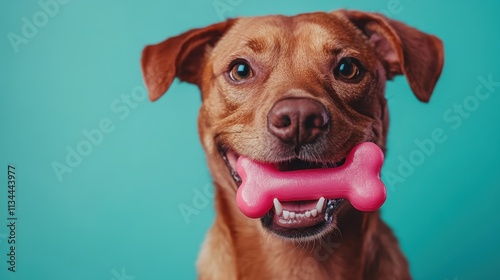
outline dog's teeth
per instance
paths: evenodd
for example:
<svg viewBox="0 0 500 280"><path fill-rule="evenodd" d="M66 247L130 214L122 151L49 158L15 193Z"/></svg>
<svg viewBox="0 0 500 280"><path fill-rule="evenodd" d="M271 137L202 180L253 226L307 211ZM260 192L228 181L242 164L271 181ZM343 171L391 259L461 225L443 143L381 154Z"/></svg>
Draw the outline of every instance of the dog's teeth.
<svg viewBox="0 0 500 280"><path fill-rule="evenodd" d="M301 219L306 218L317 217L318 214L322 212L324 205L325 201L326 201L324 197L321 197L318 201L316 207L303 213L297 213L293 211L284 210L282 205L280 201L276 198L273 199L273 202L276 214L284 219L288 220L289 219Z"/></svg>
<svg viewBox="0 0 500 280"><path fill-rule="evenodd" d="M316 207L317 212L320 213L322 212L324 205L325 199L326 198L322 197L318 200Z"/></svg>
<svg viewBox="0 0 500 280"><path fill-rule="evenodd" d="M314 210L310 210L311 215L314 217L316 217L318 213L317 209L312 209Z"/></svg>
<svg viewBox="0 0 500 280"><path fill-rule="evenodd" d="M283 208L281 204L277 198L274 198L273 202L274 204L276 214L279 216L282 214L283 210Z"/></svg>
<svg viewBox="0 0 500 280"><path fill-rule="evenodd" d="M283 217L284 219L288 219L290 214L290 212L286 210L283 210Z"/></svg>

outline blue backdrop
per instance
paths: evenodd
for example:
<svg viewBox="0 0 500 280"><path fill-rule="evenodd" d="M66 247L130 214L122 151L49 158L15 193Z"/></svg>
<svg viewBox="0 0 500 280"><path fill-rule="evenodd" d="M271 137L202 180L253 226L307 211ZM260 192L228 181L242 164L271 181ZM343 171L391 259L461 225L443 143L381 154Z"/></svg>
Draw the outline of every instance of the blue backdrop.
<svg viewBox="0 0 500 280"><path fill-rule="evenodd" d="M267 2L243 0L121 1L42 0L38 1L2 1L0 5L0 134L0 279L182 279L195 279L195 260L205 234L213 219L211 180L197 135L196 118L200 103L198 89L192 85L175 82L167 94L156 103L147 101L139 65L142 47L195 27L201 27L230 17L272 14L294 14L312 11L350 8L380 12L441 38L445 45L445 67L430 104L419 103L402 76L388 83L387 93L391 115L391 128L383 177L388 187L388 199L382 210L384 218L394 229L409 260L414 279L498 279L500 271L500 218L500 176L500 121L498 111L500 104L499 18L500 2L404 0L369 1L279 1ZM8 165L15 167L15 208L8 212ZM181 215L178 207L192 207L195 213L187 218ZM10 263L12 239L15 244L15 272L8 271L14 264ZM8 228L15 220L15 232Z"/></svg>

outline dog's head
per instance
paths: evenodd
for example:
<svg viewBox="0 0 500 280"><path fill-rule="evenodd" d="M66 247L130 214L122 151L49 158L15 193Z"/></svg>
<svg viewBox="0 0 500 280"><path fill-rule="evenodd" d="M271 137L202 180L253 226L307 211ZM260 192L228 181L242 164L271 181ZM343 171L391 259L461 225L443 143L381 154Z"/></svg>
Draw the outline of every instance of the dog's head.
<svg viewBox="0 0 500 280"><path fill-rule="evenodd" d="M388 125L388 114L384 92L386 80L401 74L405 75L416 97L423 102L428 101L441 72L443 64L443 46L439 39L377 14L342 10L330 13L313 13L294 16L273 16L233 19L204 28L192 30L155 45L147 46L143 52L142 65L146 84L152 101L162 96L175 78L199 85L203 101L198 121L201 140L207 155L210 168L218 188L219 196L224 198L232 211L238 212L234 199L240 180L235 165L239 156L244 155L254 160L273 164L281 171L314 168L328 168L342 164L348 152L359 142L373 142L384 148ZM331 230L337 220L342 218L342 212L352 210L349 204L340 199L324 201L305 201L283 202L278 206L261 219L262 226L275 234L285 238L313 239Z"/></svg>

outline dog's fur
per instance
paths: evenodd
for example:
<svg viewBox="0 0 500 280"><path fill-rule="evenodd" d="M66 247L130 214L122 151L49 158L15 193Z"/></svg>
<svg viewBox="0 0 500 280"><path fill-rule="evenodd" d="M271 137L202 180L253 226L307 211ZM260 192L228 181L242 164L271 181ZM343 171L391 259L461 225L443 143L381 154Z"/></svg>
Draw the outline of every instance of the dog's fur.
<svg viewBox="0 0 500 280"><path fill-rule="evenodd" d="M364 213L356 210L348 203L344 203L336 213L335 227L313 240L288 241L275 236L263 229L260 221L247 218L237 209L235 197L237 187L220 153L221 147L229 148L240 154L265 162L276 162L286 157L288 151L279 140L268 131L266 117L273 104L287 97L301 97L316 100L325 106L331 117L331 129L320 139L309 146L313 153L302 153L301 158L314 161L335 162L344 157L355 144L367 141L374 142L385 150L388 121L387 104L384 95L386 81L396 75L405 75L413 92L420 101L428 102L443 67L443 45L437 37L423 33L400 22L388 19L381 15L356 11L339 10L331 13L318 12L293 16L272 16L232 19L200 29L194 29L155 45L147 46L143 52L142 63L144 78L152 101L158 99L168 89L175 77L199 86L203 101L199 116L198 126L201 140L214 181L216 196L215 200L216 216L198 258L199 279L410 279L408 264L391 229L381 220L379 212ZM347 82L336 79L332 71L338 59L345 56L357 57L366 72L358 82ZM242 82L234 83L228 76L232 61L244 58L253 67L254 76Z"/></svg>

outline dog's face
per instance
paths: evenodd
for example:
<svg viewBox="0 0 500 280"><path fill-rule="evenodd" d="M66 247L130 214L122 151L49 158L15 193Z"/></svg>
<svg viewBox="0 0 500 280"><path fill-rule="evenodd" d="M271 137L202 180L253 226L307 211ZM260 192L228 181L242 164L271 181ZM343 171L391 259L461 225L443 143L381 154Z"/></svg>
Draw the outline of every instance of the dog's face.
<svg viewBox="0 0 500 280"><path fill-rule="evenodd" d="M231 211L237 211L234 197L241 180L236 170L236 162L240 154L257 161L271 163L283 171L314 168L329 168L342 164L349 151L359 142L373 142L384 148L388 125L388 117L384 89L386 80L398 74L405 74L416 96L423 101L428 101L443 66L442 44L438 39L378 15L359 12L340 11L332 13L311 13L291 17L272 16L231 20L202 29L193 30L145 49L142 60L146 83L152 100L159 98L169 86L175 76L198 85L201 89L203 101L199 117L199 132L220 196L229 201ZM287 239L314 239L332 230L344 212L353 210L347 201L340 199L280 202L262 218L260 225L274 234ZM242 215L234 215L244 219Z"/></svg>

